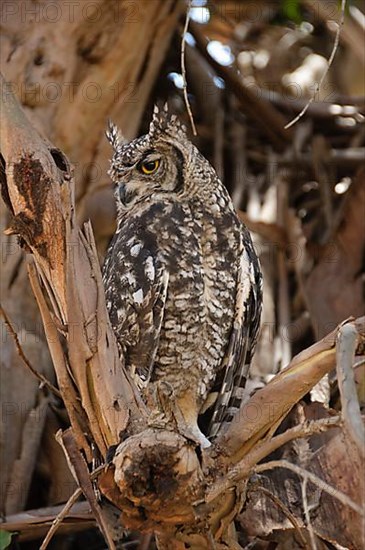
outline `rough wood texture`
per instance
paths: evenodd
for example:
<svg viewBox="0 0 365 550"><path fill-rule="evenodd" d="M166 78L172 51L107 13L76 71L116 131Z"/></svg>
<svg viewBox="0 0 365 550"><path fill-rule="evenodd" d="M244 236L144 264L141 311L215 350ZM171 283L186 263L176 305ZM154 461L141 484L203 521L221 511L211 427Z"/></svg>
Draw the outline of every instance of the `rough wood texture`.
<svg viewBox="0 0 365 550"><path fill-rule="evenodd" d="M6 522L1 525L1 528L13 532L20 531L20 541L34 540L45 536L53 522L61 511L62 513L63 505L49 507L41 509L29 510L25 512L7 516ZM95 526L96 522L90 510L89 504L85 501L74 504L66 517L66 521L60 526L59 534L66 533L73 533L85 530Z"/></svg>
<svg viewBox="0 0 365 550"><path fill-rule="evenodd" d="M58 327L62 327L68 346L67 358L60 345L61 337L57 332L54 318L46 319L48 309L45 303L40 304L48 340L52 342L50 347L62 393L68 403L68 411L81 442L87 416L94 438L104 456L109 445L118 441L118 435L126 426L128 414L120 400L128 384L122 388L121 381L123 377L114 340L105 309L100 301L103 292L98 263L90 229L85 228L86 236L78 229L75 221L72 174L67 162L59 150L54 163L51 150L30 126L15 100L8 97L3 99L3 118L5 131L2 137L1 150L7 166L21 166L21 174L16 170L7 172L7 181L3 189L8 195L7 202L13 213L10 232L17 232L32 251L40 274L46 286ZM95 411L95 395L109 394L109 398ZM70 369L81 395L81 407L78 401L69 373ZM107 366L108 377L100 372L101 364ZM123 402L133 401L133 392ZM37 286L37 279L33 272L33 285ZM81 275L83 285L75 283ZM83 449L87 450L84 439Z"/></svg>

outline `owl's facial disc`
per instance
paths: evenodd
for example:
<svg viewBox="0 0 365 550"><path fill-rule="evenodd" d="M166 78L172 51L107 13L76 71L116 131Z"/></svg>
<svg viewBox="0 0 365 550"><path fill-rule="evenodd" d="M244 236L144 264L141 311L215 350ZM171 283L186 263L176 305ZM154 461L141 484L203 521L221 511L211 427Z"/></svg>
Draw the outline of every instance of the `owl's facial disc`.
<svg viewBox="0 0 365 550"><path fill-rule="evenodd" d="M128 206L136 201L135 200L151 193L158 188L158 184L160 177L160 173L163 169L163 160L160 153L156 151L148 151L134 159L133 163L124 165L120 171L117 184L117 195L123 206Z"/></svg>
<svg viewBox="0 0 365 550"><path fill-rule="evenodd" d="M141 151L134 158L119 164L117 183L117 191L116 196L122 207L127 207L141 198L153 195L154 193L167 192L171 192L181 190L183 179L183 158L182 154L176 147L165 144L160 144L154 148Z"/></svg>

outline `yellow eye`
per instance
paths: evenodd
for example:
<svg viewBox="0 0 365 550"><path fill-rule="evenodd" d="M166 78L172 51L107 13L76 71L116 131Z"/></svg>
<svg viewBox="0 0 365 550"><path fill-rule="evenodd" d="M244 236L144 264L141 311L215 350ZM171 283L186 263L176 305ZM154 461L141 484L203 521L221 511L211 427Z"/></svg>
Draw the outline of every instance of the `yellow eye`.
<svg viewBox="0 0 365 550"><path fill-rule="evenodd" d="M160 161L161 160L157 159L156 160L148 161L142 161L141 166L140 164L140 169L144 174L149 175L154 174L152 173L156 172L160 165Z"/></svg>

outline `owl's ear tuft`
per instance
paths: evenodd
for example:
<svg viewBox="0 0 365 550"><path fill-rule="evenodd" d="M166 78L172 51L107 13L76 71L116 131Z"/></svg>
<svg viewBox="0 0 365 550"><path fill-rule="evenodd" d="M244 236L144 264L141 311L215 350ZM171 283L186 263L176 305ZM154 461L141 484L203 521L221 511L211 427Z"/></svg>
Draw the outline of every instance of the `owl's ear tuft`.
<svg viewBox="0 0 365 550"><path fill-rule="evenodd" d="M180 122L176 115L170 115L168 105L166 102L161 109L157 104L154 107L152 120L150 124L149 130L149 134L157 137L158 134L164 133L168 135L173 138L180 140L187 138L187 132L186 128L184 124Z"/></svg>
<svg viewBox="0 0 365 550"><path fill-rule="evenodd" d="M127 141L123 136L121 132L117 126L109 119L107 128L106 132L106 136L108 140L116 152L119 148L127 143Z"/></svg>

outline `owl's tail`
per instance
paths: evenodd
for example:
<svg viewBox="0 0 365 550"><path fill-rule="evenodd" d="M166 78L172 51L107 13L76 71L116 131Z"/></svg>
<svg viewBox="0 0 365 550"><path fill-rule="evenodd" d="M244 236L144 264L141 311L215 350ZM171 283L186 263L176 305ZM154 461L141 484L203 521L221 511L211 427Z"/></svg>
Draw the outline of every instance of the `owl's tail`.
<svg viewBox="0 0 365 550"><path fill-rule="evenodd" d="M212 441L221 433L224 431L236 416L243 403L248 400L249 394L246 390L246 383L251 361L251 353L247 354L247 349L241 351L245 356L240 369L233 376L229 376L227 371L219 393L216 400L209 424L208 431L208 438Z"/></svg>

